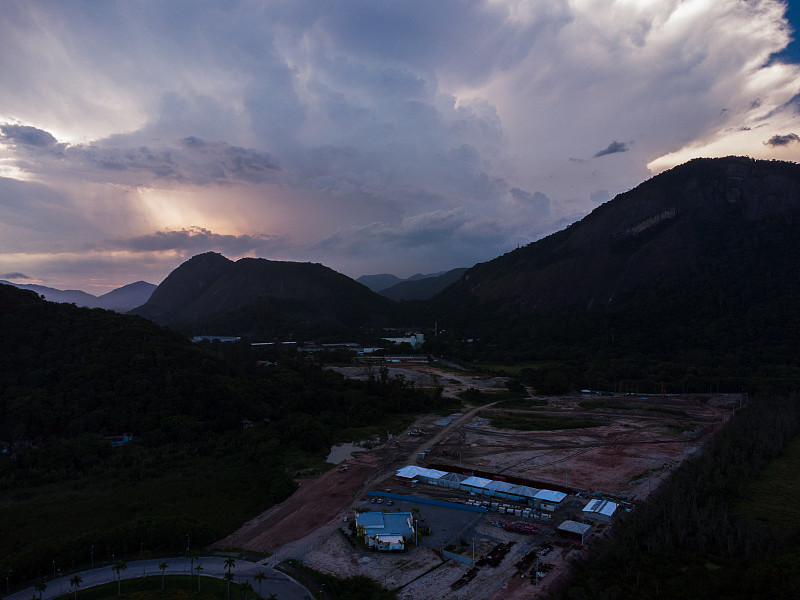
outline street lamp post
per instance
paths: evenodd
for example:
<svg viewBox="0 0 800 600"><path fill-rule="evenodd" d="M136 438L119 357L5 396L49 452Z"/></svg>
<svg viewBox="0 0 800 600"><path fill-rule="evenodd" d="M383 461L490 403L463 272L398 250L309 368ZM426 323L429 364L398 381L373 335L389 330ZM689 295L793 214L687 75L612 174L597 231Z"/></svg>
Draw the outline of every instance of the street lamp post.
<svg viewBox="0 0 800 600"><path fill-rule="evenodd" d="M57 578L56 577L56 565L55 560L52 561L53 567L53 579Z"/></svg>
<svg viewBox="0 0 800 600"><path fill-rule="evenodd" d="M91 567L93 570L94 566L93 558L94 550L94 545L91 545Z"/></svg>
<svg viewBox="0 0 800 600"><path fill-rule="evenodd" d="M7 572L7 578L6 576L7 584L7 596L10 595L10 586L9 582L10 574L12 571L10 568Z"/></svg>

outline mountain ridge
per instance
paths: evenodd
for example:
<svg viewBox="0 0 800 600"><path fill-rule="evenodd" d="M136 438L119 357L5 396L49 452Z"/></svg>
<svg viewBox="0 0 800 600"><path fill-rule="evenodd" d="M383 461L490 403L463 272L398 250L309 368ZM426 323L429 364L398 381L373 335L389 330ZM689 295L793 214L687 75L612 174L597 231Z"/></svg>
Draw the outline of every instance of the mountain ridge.
<svg viewBox="0 0 800 600"><path fill-rule="evenodd" d="M30 290L52 302L75 304L80 307L95 308L101 308L118 312L127 312L145 303L157 286L141 280L117 288L99 296L96 296L80 290L64 290L33 284L19 284L0 279L0 284L10 285L19 289Z"/></svg>
<svg viewBox="0 0 800 600"><path fill-rule="evenodd" d="M696 267L708 248L710 231L750 224L800 208L800 165L735 157L719 159L696 159L656 176L600 206L581 220L545 238L469 269L460 280L436 298L438 305L470 302L482 305L496 304L498 312L510 315L574 305L589 308L609 303L642 285L653 285Z"/></svg>

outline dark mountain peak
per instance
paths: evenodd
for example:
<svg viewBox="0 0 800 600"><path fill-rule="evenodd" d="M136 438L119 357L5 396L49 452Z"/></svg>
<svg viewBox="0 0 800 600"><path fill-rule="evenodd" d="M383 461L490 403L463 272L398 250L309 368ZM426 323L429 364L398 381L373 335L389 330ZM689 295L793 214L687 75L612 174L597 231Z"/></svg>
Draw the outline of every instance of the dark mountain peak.
<svg viewBox="0 0 800 600"><path fill-rule="evenodd" d="M218 253L208 252L193 257L182 264L168 275L166 279L155 289L145 304L131 312L150 319L158 320L180 312L182 308L201 297L234 262Z"/></svg>
<svg viewBox="0 0 800 600"><path fill-rule="evenodd" d="M717 250L725 236L746 234L752 224L797 210L800 205L800 165L785 162L756 160L742 156L711 159L696 159L655 176L634 189L619 195L568 228L491 261L472 267L452 290L452 302L471 298L480 304L494 303L499 311L512 314L570 305L595 306L611 302L620 295L643 285L651 285L696 268Z"/></svg>
<svg viewBox="0 0 800 600"><path fill-rule="evenodd" d="M355 280L375 292L379 292L392 286L402 281L402 279L392 274L376 274L372 275L364 275Z"/></svg>
<svg viewBox="0 0 800 600"><path fill-rule="evenodd" d="M279 330L293 331L297 323L312 323L311 330L321 322L352 326L369 322L374 315L383 326L382 316L389 311L390 302L349 278L321 264L308 262L275 261L262 258L243 258L234 262L218 254L211 253L191 259L172 272L156 290L147 303L133 312L161 323L201 328L207 333L213 329L241 335L270 335Z"/></svg>
<svg viewBox="0 0 800 600"><path fill-rule="evenodd" d="M427 276L422 276L418 278L410 278L378 292L383 296L395 301L418 300L426 300L431 298L459 279L467 269L465 268L457 268L449 271Z"/></svg>

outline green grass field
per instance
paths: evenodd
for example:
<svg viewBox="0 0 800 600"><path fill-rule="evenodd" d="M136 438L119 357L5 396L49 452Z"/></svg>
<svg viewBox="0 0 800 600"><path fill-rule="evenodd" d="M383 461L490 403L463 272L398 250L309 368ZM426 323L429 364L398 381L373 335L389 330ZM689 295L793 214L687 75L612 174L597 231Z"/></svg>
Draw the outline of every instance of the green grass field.
<svg viewBox="0 0 800 600"><path fill-rule="evenodd" d="M746 497L737 504L737 512L749 520L762 524L789 537L800 533L800 480L797 475L800 471L800 438L794 438L786 447L783 453L775 459L746 487Z"/></svg>
<svg viewBox="0 0 800 600"><path fill-rule="evenodd" d="M164 588L162 592L162 576L157 576L123 580L119 584L120 595L118 597L118 582L100 585L85 589L79 588L77 592L77 600L109 600L113 599L132 600L227 600L227 583L221 579L204 576L200 576L199 589L197 576L181 575L164 576ZM254 586L255 590L246 594L240 584L232 583L230 587L230 600L258 599L257 584ZM74 600L76 596L74 589L71 593L61 596L56 600Z"/></svg>
<svg viewBox="0 0 800 600"><path fill-rule="evenodd" d="M193 544L206 545L222 537L291 491L275 488L275 479L240 453L227 456L198 456L180 461L173 461L160 472L133 476L131 472L122 472L117 480L84 478L3 490L0 494L0 565L24 578L35 578L47 573L46 566L53 559L70 570L88 564L92 545L95 560L110 560L112 553L123 559L135 558L140 550L156 553L181 551L185 546L187 532L191 537ZM52 557L43 561L42 556Z"/></svg>

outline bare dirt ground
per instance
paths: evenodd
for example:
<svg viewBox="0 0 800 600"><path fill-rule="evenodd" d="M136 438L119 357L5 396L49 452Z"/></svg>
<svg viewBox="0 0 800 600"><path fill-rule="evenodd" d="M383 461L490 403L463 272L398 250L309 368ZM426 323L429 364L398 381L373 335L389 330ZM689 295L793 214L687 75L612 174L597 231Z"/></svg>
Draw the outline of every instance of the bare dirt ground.
<svg viewBox="0 0 800 600"><path fill-rule="evenodd" d="M342 519L360 505L368 490L387 490L421 496L467 500L468 496L462 492L422 485L415 489L399 488L393 476L396 470L407 464L440 465L444 471L449 466L523 478L539 483L536 487L568 488L573 494L599 492L606 497L634 503L642 500L683 460L699 450L706 439L720 428L739 396L699 395L674 397L630 396L610 399L604 404L585 404L600 399L593 397L547 398L547 405L523 412L488 405L472 408L446 426L436 425L441 416L422 416L414 426L426 432L421 436L401 435L348 461L346 473L335 468L315 478L300 480L300 487L290 498L253 519L214 546L274 552L273 562L295 557L313 568L339 576L366 575L397 591L402 600L425 600L429 598L515 600L533 598L562 584L568 576L569 560L584 551L577 543L558 540L553 529L567 518L583 521L580 510L587 501L572 496L551 522L543 523L541 534L532 537L506 532L490 524L497 513L488 513L466 534L477 543L476 557L503 540L516 542L498 568L481 567L473 580L455 591L450 586L470 567L452 560L444 560L430 548L416 548L402 554L374 554L355 549L339 530L347 525ZM472 387L488 392L505 388L505 380L414 365L408 368L391 367L389 376L402 375L420 387L442 385L447 396ZM546 431L512 431L490 427L491 415L498 412L516 414L521 418L532 414L603 421L600 427ZM538 586L531 585L530 572L521 573L513 566L524 554L551 544L554 549L541 559L551 570ZM349 377L368 377L365 368L350 367L339 370ZM428 464L417 461L420 451L428 451ZM593 537L601 536L606 525L595 525Z"/></svg>

